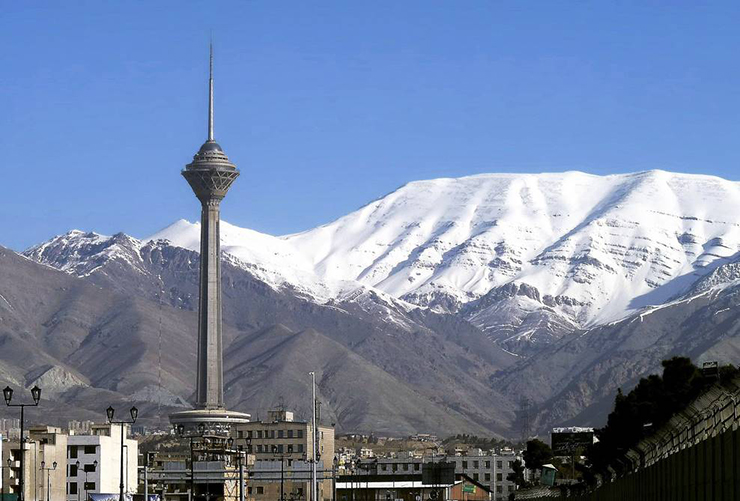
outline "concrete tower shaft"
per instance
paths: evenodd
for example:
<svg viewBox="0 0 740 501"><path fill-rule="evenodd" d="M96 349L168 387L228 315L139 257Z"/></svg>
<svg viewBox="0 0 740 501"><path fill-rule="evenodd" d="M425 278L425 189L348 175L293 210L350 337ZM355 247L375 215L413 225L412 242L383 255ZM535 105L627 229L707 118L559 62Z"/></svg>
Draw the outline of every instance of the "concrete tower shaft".
<svg viewBox="0 0 740 501"><path fill-rule="evenodd" d="M213 138L213 58L211 51L209 90L208 138L182 173L201 203L200 277L199 300L196 401L196 407L200 409L224 409L223 390L222 297L221 284L220 237L220 203L239 174L236 168Z"/></svg>

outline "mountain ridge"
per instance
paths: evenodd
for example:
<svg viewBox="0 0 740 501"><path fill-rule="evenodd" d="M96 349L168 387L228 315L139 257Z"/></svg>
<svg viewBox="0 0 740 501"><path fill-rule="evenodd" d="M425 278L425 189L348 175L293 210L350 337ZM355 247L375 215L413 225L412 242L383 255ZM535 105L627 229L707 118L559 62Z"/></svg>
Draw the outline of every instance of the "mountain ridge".
<svg viewBox="0 0 740 501"><path fill-rule="evenodd" d="M710 176L651 171L602 177L575 172L535 175L495 174L412 182L334 221L304 232L276 237L223 223L225 345L239 353L260 352L259 332L303 334L344 359L360 356L367 380L400 380L406 400L417 402L420 412L398 426L405 432L454 427L514 436L522 398L531 402L533 421L540 429L563 423L598 424L608 411L616 388L632 386L640 376L659 368L660 359L684 350L698 361L717 354L720 346L729 354L740 353L732 321L740 318L734 307L740 278L740 226L729 215L740 212L740 183ZM181 220L141 241L121 233L108 237L91 232L71 231L25 251L28 259L126 296L150 302L129 302L125 315L140 315L145 326L162 306L183 312L171 321L177 326L193 316L197 300L198 225ZM161 390L151 376L91 379L104 382L106 392L120 387L151 402L158 398L179 406L186 399L191 368L173 365L173 384ZM386 424L346 413L351 401L335 379L327 379L325 408L344 430L389 430ZM293 388L247 364L227 396L241 402L261 398L243 385L255 376L292 399L299 399L303 382ZM70 394L93 391L77 384L77 374L53 375ZM385 409L400 409L398 402L358 386L356 395L381 402ZM300 352L285 344L273 356L301 367ZM48 360L34 369L34 377L52 363ZM260 399L260 412L270 403Z"/></svg>

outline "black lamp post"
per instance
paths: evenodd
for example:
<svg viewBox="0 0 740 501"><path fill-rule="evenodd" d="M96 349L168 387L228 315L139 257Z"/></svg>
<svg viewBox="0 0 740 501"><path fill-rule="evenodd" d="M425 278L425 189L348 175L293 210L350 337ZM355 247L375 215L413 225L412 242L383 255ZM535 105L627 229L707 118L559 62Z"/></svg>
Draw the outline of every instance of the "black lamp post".
<svg viewBox="0 0 740 501"><path fill-rule="evenodd" d="M8 481L10 481L10 473L12 462L12 461L9 457L7 460L7 466L0 466L0 469L6 469L8 472ZM5 492L4 491L5 487L5 483L3 481L2 486L2 492L1 492L4 499Z"/></svg>
<svg viewBox="0 0 740 501"><path fill-rule="evenodd" d="M34 402L33 404L11 404L11 402L14 391L11 387L7 386L3 391L3 395L7 406L12 407L21 407L20 428L20 440L19 440L21 452L20 463L19 492L18 501L24 501L24 463L25 452L24 443L24 412L25 406L38 406L41 394L41 389L35 386L31 389L32 398Z"/></svg>
<svg viewBox="0 0 740 501"><path fill-rule="evenodd" d="M332 466L332 501L336 501L337 489L337 485L336 487L337 482L338 462L338 458L336 455L333 459Z"/></svg>
<svg viewBox="0 0 740 501"><path fill-rule="evenodd" d="M88 470L84 467L83 467L85 475L85 480L83 486L84 491L85 489L85 497L86 501L87 501L87 496ZM98 463L96 459L93 463L93 471L96 471ZM78 460L75 464L77 468L77 473L79 474L80 461ZM80 490L78 487L77 492L78 501L80 501Z"/></svg>
<svg viewBox="0 0 740 501"><path fill-rule="evenodd" d="M78 459L75 464L76 468L76 475L74 476L79 476L79 472L80 462ZM80 490L78 486L77 491L77 500L80 501ZM78 485L78 482L76 482L76 485ZM84 484L83 487L84 489Z"/></svg>
<svg viewBox="0 0 740 501"><path fill-rule="evenodd" d="M187 435L187 438L189 438L190 446L190 476L189 474L190 491L192 500L196 499L195 498L194 485L194 469L193 462L194 458L193 451L193 435ZM185 437L185 429L184 425L180 424L176 426L176 433L182 437Z"/></svg>
<svg viewBox="0 0 740 501"><path fill-rule="evenodd" d="M282 452L278 452L278 447L275 445L272 446L273 455L280 458L281 463L280 490L280 496L279 501L284 501L284 455Z"/></svg>
<svg viewBox="0 0 740 501"><path fill-rule="evenodd" d="M237 465L239 474L238 479L239 484L238 491L239 501L244 501L244 466L243 455L246 454L242 445L238 445L236 449L234 449L235 441L233 437L228 437L226 440L226 452L231 455L236 455L237 459Z"/></svg>
<svg viewBox="0 0 740 501"><path fill-rule="evenodd" d="M56 470L57 466L57 462L55 460L52 464L52 467L45 467L46 462L42 460L40 469L42 472L45 471L47 472L47 482L46 495L47 501L50 501L50 491L51 487L50 474L51 471ZM43 476L42 479L43 482Z"/></svg>
<svg viewBox="0 0 740 501"><path fill-rule="evenodd" d="M121 425L120 454L120 473L119 496L119 501L124 501L124 435L125 425L135 423L138 416L138 410L134 405L130 410L131 420L126 420L114 421L114 415L115 411L113 407L109 406L106 410L107 417L110 424L117 424Z"/></svg>

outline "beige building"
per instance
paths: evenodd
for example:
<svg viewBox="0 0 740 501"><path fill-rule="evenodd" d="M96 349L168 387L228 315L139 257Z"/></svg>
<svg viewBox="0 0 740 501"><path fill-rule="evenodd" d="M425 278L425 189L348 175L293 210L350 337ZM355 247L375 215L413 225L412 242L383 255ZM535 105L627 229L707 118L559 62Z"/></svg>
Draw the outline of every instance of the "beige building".
<svg viewBox="0 0 740 501"><path fill-rule="evenodd" d="M25 455L24 462L24 498L28 501L60 500L65 498L67 461L66 454L68 435L59 428L47 426L38 426L29 428L27 438L24 444ZM10 458L10 468L2 468L4 492L9 493L19 494L20 485L21 449L19 441L3 443L2 454L2 465L7 467Z"/></svg>
<svg viewBox="0 0 740 501"><path fill-rule="evenodd" d="M248 479L247 498L252 501L280 500L281 489L285 500L309 500L311 471L314 459L311 445L312 435L312 425L304 421L296 421L292 412L281 410L269 412L267 420L252 422L236 425L232 431L232 435L238 445L246 445L248 453L254 455L255 462L249 471ZM329 501L333 499L334 428L325 426L318 426L318 456L316 460L317 477L319 481L318 499Z"/></svg>

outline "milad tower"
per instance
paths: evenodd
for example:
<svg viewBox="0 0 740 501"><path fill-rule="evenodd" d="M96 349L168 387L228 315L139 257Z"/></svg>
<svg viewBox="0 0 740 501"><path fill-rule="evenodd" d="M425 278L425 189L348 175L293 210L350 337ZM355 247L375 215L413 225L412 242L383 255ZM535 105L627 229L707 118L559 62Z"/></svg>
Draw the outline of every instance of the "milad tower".
<svg viewBox="0 0 740 501"><path fill-rule="evenodd" d="M239 172L214 139L213 102L213 49L211 44L210 51L208 130L207 140L182 172L201 205L200 267L199 290L197 364L196 400L195 409L178 412L170 415L170 422L181 432L193 432L197 429L225 433L233 424L249 422L250 414L225 410L223 394L222 297L221 284L220 231L220 204L234 181L239 176Z"/></svg>

